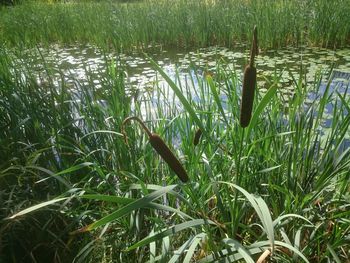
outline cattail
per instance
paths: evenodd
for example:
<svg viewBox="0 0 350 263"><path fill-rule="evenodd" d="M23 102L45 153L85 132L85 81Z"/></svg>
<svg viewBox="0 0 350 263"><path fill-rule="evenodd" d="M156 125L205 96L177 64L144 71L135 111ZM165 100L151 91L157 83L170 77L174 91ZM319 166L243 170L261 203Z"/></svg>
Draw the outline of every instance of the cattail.
<svg viewBox="0 0 350 263"><path fill-rule="evenodd" d="M251 118L252 109L253 105L254 97L254 92L256 81L256 68L253 66L247 65L244 72L242 98L241 105L240 126L244 128L248 126Z"/></svg>
<svg viewBox="0 0 350 263"><path fill-rule="evenodd" d="M244 128L248 126L251 118L252 109L253 105L254 97L254 93L256 82L256 69L254 66L254 57L258 54L257 37L257 29L255 25L254 29L253 40L251 49L250 60L249 64L245 67L243 81L243 87L241 104L240 125Z"/></svg>
<svg viewBox="0 0 350 263"><path fill-rule="evenodd" d="M202 133L201 129L197 129L196 134L195 132L195 136L193 142L194 146L198 145L199 142L201 137Z"/></svg>
<svg viewBox="0 0 350 263"><path fill-rule="evenodd" d="M128 117L123 121L122 126L122 132L127 143L126 134L124 128L125 124L129 121L132 120L136 120L142 127L149 137L149 141L151 145L175 173L180 178L182 182L187 182L189 178L188 177L187 173L183 167L180 162L173 153L160 136L154 133L151 133L150 131L143 122L142 120L137 117Z"/></svg>
<svg viewBox="0 0 350 263"><path fill-rule="evenodd" d="M152 133L150 137L149 136L149 141L152 146L158 153L169 166L178 176L181 180L181 181L186 182L188 181L188 176L185 170L179 161L172 152L159 135Z"/></svg>

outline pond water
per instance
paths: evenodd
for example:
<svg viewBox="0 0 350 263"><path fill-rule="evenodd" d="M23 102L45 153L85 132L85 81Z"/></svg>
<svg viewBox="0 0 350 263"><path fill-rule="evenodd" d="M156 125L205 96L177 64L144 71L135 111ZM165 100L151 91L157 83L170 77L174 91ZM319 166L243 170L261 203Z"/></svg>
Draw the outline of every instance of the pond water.
<svg viewBox="0 0 350 263"><path fill-rule="evenodd" d="M128 81L131 88L136 88L142 91L147 85L153 81L156 73L152 68L150 64L142 53L136 51L130 54L107 54L92 46L80 46L62 47L55 45L48 49L46 48L40 48L40 52L45 61L50 67L59 69L65 73L69 80L77 79L83 83L87 80L86 75L86 69L97 76L93 83L99 88L99 74L104 72L106 68L106 60L116 59L125 69L128 74ZM299 48L288 48L277 50L262 50L256 60L256 64L258 75L258 89L263 92L266 90L264 79L275 74L281 75L281 82L286 87L291 86L291 73L297 78L302 67L306 74L306 79L313 82L315 74L319 72L327 74L332 66L337 73L336 80L348 81L350 72L350 48L335 50L320 48L301 47ZM161 46L149 48L146 52L148 56L155 60L166 72L173 76L176 68L183 74L188 74L193 70L204 72L215 73L219 63L223 67L236 72L241 76L249 57L249 50L245 45L237 46L233 51L223 47L212 47L184 52L176 49L168 50L164 50ZM33 61L32 65L37 65L39 70L42 63L42 59L35 50L28 50L25 55Z"/></svg>
<svg viewBox="0 0 350 263"><path fill-rule="evenodd" d="M77 85L92 84L97 88L101 87L100 79L106 70L106 61L115 61L126 71L127 79L128 93L135 97L147 95L150 102L141 106L152 112L152 107L159 108L159 103L165 104L164 111L165 115L172 111L171 107L180 106L172 91L151 66L144 54L140 52L136 52L128 54L106 53L92 46L79 46L63 47L55 45L48 48L42 48L35 50L27 50L23 54L39 72L43 69L43 59L49 67L64 73L67 83L71 84L72 90ZM286 103L295 93L293 82L293 77L298 81L301 71L305 73L303 81L311 85L317 74L323 75L320 89L316 92L310 90L306 101L306 107L321 96L325 89L331 69L333 69L330 79L329 93L334 97L334 101L339 99L338 94L350 95L349 81L350 77L350 48L335 50L320 48L302 47L298 48L288 48L276 50L262 50L256 60L258 80L257 87L262 96L267 90L274 75L280 78L278 93ZM165 51L161 46L151 47L145 52L158 63L168 75L178 83L186 86L189 90L191 96L194 101L201 100L196 90L201 77L208 74L213 75L217 74L218 65L226 71L234 71L241 80L244 67L247 63L249 56L249 48L243 45L231 50L223 47L212 47L186 51L186 52L174 49ZM334 104L331 99L326 107L325 118L322 124L325 134L332 122ZM162 89L161 93L153 90L156 83ZM61 75L57 72L55 80L59 86ZM225 95L221 93L221 97L225 104ZM350 139L350 130L346 136ZM37 81L44 81L39 77Z"/></svg>

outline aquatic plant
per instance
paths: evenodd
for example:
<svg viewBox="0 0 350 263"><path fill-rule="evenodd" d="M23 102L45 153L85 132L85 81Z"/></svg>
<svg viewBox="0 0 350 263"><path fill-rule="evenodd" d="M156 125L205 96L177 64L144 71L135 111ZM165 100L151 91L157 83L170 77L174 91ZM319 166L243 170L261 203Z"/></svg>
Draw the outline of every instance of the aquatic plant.
<svg viewBox="0 0 350 263"><path fill-rule="evenodd" d="M38 79L38 72L31 60L17 59L15 55L0 48L0 112L0 158L0 199L4 205L0 207L0 261L9 262L29 256L38 261L47 254L56 256L57 261L73 256L76 262L129 262L162 261L166 262L187 261L209 262L226 261L233 262L262 260L269 252L270 261L287 262L292 261L319 262L326 261L347 262L349 247L349 184L350 152L348 142L350 124L348 86L333 85L331 74L324 80L320 74L313 80L304 83L305 76L303 72L293 80L294 95L285 105L278 87L282 80L278 74L274 75L266 93L256 91L255 106L247 129L241 129L239 123L240 79L237 73L219 66L220 78L211 77L201 78L198 74L190 75L193 79L179 86L179 74L173 79L158 66L157 70L174 92L173 103L160 104L168 99L162 81L152 82L152 91L140 94L131 107L123 68L106 59L106 72L99 72L100 90L93 83L96 77L87 71L88 81L84 83L75 80L74 84L60 71L58 86L54 69L44 62ZM152 128L162 135L163 143L176 140L176 147L186 160L186 169L191 176L190 183L174 185L175 178L171 170L164 166L162 158L154 158L154 151L140 134L140 129L125 127L130 142L128 146L123 142L125 135L119 133L127 116L139 116L152 122ZM200 127L205 140L194 150L190 127ZM331 126L324 127L329 105L333 106ZM317 94L317 100L307 101L309 93ZM197 101L191 91L195 88L201 99ZM218 94L227 96L225 101L218 100ZM28 234L27 226L31 226L35 229Z"/></svg>
<svg viewBox="0 0 350 263"><path fill-rule="evenodd" d="M141 126L143 129L147 134L149 138L149 142L152 146L162 158L177 175L181 180L183 182L187 182L189 178L186 171L183 167L179 160L176 158L174 154L159 135L155 133L151 133L142 120L137 117L133 116L132 116L125 119L122 124L122 132L125 138L125 139L127 143L127 137L124 126L130 121L133 120L137 121Z"/></svg>
<svg viewBox="0 0 350 263"><path fill-rule="evenodd" d="M254 63L255 56L258 55L257 34L257 28L255 25L253 32L252 47L251 45L250 59L249 64L245 67L242 86L242 95L241 106L240 121L240 125L244 128L248 126L250 121L253 106L255 89L256 83L256 76L257 72Z"/></svg>
<svg viewBox="0 0 350 263"><path fill-rule="evenodd" d="M193 145L196 146L197 146L200 140L202 133L201 129L199 128L198 128L195 133L195 135L193 141Z"/></svg>
<svg viewBox="0 0 350 263"><path fill-rule="evenodd" d="M50 4L37 1L26 1L13 7L4 7L0 9L0 39L8 46L19 46L32 47L39 44L45 45L55 43L69 44L80 43L90 43L105 49L124 50L129 50L137 48L144 48L151 44L161 44L162 46L187 48L220 45L228 47L237 45L250 38L250 30L258 20L260 45L264 48L274 48L289 45L298 46L308 44L319 46L337 47L349 44L349 23L343 23L350 10L349 4L343 0L330 1L324 0L300 1L301 0L285 1L281 0L269 2L263 0L249 1L244 0L230 1L195 1L146 0L129 3L118 3L114 1L70 1L66 3L61 2Z"/></svg>

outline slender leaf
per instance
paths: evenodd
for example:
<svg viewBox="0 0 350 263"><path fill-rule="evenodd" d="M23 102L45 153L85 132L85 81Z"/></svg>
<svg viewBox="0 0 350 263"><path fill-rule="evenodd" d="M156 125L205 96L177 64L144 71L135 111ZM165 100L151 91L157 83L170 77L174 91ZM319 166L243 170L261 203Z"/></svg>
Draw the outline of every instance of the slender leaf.
<svg viewBox="0 0 350 263"><path fill-rule="evenodd" d="M173 235L183 230L193 228L191 227L196 227L207 224L215 224L215 223L209 220L197 219L189 221L188 221L171 227L166 230L154 235L148 237L144 239L129 247L126 251L129 251L148 244L155 241L162 239L167 236Z"/></svg>
<svg viewBox="0 0 350 263"><path fill-rule="evenodd" d="M269 89L258 105L253 114L249 125L248 127L247 138L249 138L253 127L255 127L256 124L259 118L259 116L267 105L271 100L274 96L277 90L278 86L277 84L273 84Z"/></svg>
<svg viewBox="0 0 350 263"><path fill-rule="evenodd" d="M15 218L26 214L37 210L39 209L55 203L60 202L64 200L66 200L70 197L64 197L66 198L61 198L55 199L45 202L38 204L23 210L15 214L8 218L9 219L13 219Z"/></svg>
<svg viewBox="0 0 350 263"><path fill-rule="evenodd" d="M175 185L169 185L171 186L164 187L156 191L151 193L144 197L132 202L120 209L116 211L85 227L79 230L79 232L91 231L92 230L100 226L104 225L121 217L137 209L145 207L151 203L154 200L172 190L177 186Z"/></svg>

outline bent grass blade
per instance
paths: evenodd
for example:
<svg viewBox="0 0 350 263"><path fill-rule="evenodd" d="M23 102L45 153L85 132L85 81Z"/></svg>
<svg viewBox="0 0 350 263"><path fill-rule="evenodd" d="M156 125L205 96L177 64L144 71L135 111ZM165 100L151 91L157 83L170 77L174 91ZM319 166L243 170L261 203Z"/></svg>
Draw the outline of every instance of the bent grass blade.
<svg viewBox="0 0 350 263"><path fill-rule="evenodd" d="M156 191L149 194L144 197L132 202L120 209L98 220L91 224L80 229L74 232L85 232L90 231L113 221L137 209L145 207L151 203L154 200L162 196L175 188L178 185L169 185L171 186L164 187Z"/></svg>

